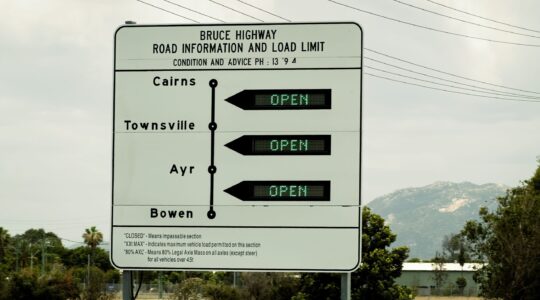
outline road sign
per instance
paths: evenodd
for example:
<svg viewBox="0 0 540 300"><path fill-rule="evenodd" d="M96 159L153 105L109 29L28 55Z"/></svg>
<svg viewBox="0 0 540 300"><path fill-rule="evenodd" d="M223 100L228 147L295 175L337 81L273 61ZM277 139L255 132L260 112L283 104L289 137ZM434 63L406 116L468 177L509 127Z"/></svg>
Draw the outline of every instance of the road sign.
<svg viewBox="0 0 540 300"><path fill-rule="evenodd" d="M309 23L263 24L176 25L141 25L120 27L115 34L112 225L111 261L118 269L132 269L312 271L329 271L344 272L354 270L360 262L360 203L362 47L362 31L356 23Z"/></svg>

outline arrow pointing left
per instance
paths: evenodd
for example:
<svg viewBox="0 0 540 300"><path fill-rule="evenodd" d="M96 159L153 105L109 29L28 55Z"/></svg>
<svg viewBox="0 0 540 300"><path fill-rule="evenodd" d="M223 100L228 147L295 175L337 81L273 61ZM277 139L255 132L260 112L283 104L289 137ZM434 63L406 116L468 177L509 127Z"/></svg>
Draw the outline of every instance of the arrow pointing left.
<svg viewBox="0 0 540 300"><path fill-rule="evenodd" d="M245 135L228 143L225 146L243 155L331 155L331 135Z"/></svg>
<svg viewBox="0 0 540 300"><path fill-rule="evenodd" d="M243 201L330 201L330 181L243 181L223 191Z"/></svg>

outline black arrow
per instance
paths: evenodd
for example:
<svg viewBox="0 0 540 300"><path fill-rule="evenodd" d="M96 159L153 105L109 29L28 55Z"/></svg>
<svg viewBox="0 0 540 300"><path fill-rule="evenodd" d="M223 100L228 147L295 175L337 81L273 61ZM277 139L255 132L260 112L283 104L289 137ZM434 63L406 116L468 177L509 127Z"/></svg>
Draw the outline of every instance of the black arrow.
<svg viewBox="0 0 540 300"><path fill-rule="evenodd" d="M228 143L225 146L243 155L331 155L331 135L245 135Z"/></svg>
<svg viewBox="0 0 540 300"><path fill-rule="evenodd" d="M330 181L243 181L223 191L243 201L330 201Z"/></svg>
<svg viewBox="0 0 540 300"><path fill-rule="evenodd" d="M273 90L244 90L226 99L226 101L245 110L304 110L331 109L331 89L277 89Z"/></svg>

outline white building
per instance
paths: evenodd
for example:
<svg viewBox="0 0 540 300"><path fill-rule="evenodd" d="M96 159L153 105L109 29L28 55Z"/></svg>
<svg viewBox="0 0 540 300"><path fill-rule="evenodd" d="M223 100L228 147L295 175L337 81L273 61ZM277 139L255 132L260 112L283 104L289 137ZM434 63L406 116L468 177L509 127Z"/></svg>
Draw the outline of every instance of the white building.
<svg viewBox="0 0 540 300"><path fill-rule="evenodd" d="M416 295L464 295L468 296L477 295L479 291L479 286L473 279L473 275L475 271L482 267L482 264L472 263L465 263L463 267L457 263L449 263L439 264L421 262L423 263L404 263L401 276L395 280L398 285L404 285L416 291ZM466 278L466 286L463 291L458 288L456 281L460 277ZM442 272L442 281L441 288L437 289L435 277L438 271Z"/></svg>

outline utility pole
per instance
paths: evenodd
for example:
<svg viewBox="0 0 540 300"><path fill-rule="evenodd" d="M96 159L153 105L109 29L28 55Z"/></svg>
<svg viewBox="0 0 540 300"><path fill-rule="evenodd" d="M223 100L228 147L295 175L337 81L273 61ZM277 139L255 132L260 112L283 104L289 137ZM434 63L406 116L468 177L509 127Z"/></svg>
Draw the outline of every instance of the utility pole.
<svg viewBox="0 0 540 300"><path fill-rule="evenodd" d="M17 248L16 253L16 270L18 273L19 269L19 252Z"/></svg>
<svg viewBox="0 0 540 300"><path fill-rule="evenodd" d="M16 247L11 245L8 245L15 251L16 259L16 272L20 271L19 270L19 263L20 247L20 242L18 242Z"/></svg>
<svg viewBox="0 0 540 300"><path fill-rule="evenodd" d="M31 269L33 272L33 265L34 253L33 253L31 248L32 244L30 242L28 249L29 247L30 255L30 261Z"/></svg>
<svg viewBox="0 0 540 300"><path fill-rule="evenodd" d="M41 275L43 275L45 271L45 249L44 242L42 242L41 262L42 262L41 271Z"/></svg>
<svg viewBox="0 0 540 300"><path fill-rule="evenodd" d="M28 247L30 254L30 262L32 272L33 270L33 261L35 257L35 255L40 251L38 250L34 251L36 252L32 252L32 243L30 243Z"/></svg>
<svg viewBox="0 0 540 300"><path fill-rule="evenodd" d="M88 259L87 266L87 289L91 288L90 287L90 254L88 254L87 259Z"/></svg>
<svg viewBox="0 0 540 300"><path fill-rule="evenodd" d="M45 274L46 256L46 249L48 246L48 242L49 242L46 237L42 240L41 247L41 253L42 257L41 258L42 262L41 271L41 275L43 275Z"/></svg>

